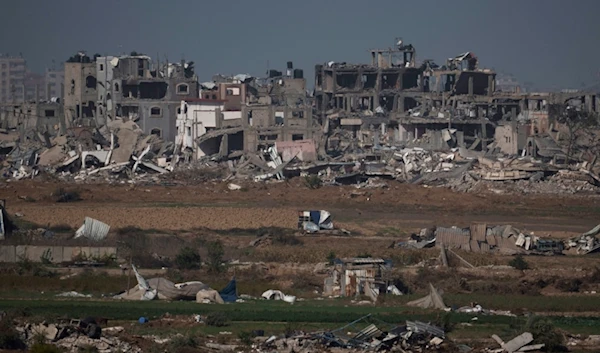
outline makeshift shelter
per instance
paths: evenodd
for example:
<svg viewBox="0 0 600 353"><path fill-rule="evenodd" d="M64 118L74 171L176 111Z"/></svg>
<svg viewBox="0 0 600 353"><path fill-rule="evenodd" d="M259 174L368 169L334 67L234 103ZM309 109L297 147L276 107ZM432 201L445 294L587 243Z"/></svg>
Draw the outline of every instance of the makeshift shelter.
<svg viewBox="0 0 600 353"><path fill-rule="evenodd" d="M300 211L299 213L298 228L304 230L308 232L317 232L322 229L325 230L332 230L334 227L331 218L331 214L327 211L323 210L317 211Z"/></svg>
<svg viewBox="0 0 600 353"><path fill-rule="evenodd" d="M224 302L234 302L238 299L237 292L237 287L235 278L234 278L218 293Z"/></svg>
<svg viewBox="0 0 600 353"><path fill-rule="evenodd" d="M443 301L441 294L430 282L429 287L430 291L429 295L424 297L407 303L406 305L408 306L424 308L425 309L432 308L444 310L447 308Z"/></svg>
<svg viewBox="0 0 600 353"><path fill-rule="evenodd" d="M210 289L205 289L198 291L196 294L196 302L201 303L213 303L224 304L225 302L218 292L216 290Z"/></svg>
<svg viewBox="0 0 600 353"><path fill-rule="evenodd" d="M98 241L102 240L106 238L111 227L107 224L97 220L89 217L85 217L84 224L77 230L74 238L85 237L93 240Z"/></svg>
<svg viewBox="0 0 600 353"><path fill-rule="evenodd" d="M151 300L155 299L168 300L197 300L197 295L200 291L207 290L212 290L209 286L199 281L195 281L176 284L165 278L153 278L149 280L145 280L139 273L136 267L132 265L138 284L128 291L117 296L118 299L135 300Z"/></svg>

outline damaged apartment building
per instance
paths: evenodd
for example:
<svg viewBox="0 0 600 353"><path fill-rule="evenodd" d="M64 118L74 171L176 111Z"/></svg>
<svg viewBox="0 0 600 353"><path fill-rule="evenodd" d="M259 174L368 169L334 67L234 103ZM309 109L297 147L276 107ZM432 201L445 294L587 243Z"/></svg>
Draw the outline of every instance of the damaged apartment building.
<svg viewBox="0 0 600 353"><path fill-rule="evenodd" d="M217 154L223 157L239 155L245 152L253 152L265 150L276 143L281 147L297 146L300 150L313 151L302 155L307 161L316 159L316 151L322 135L320 125L313 119L311 98L307 93L302 69L293 69L293 62L288 62L286 73L275 70L270 70L267 78L259 79L246 75L237 75L232 77L214 76L212 82L200 83L201 89L199 98L190 98L182 100L177 122L178 135L176 145L194 159Z"/></svg>
<svg viewBox="0 0 600 353"><path fill-rule="evenodd" d="M547 108L550 103L564 103L572 99L579 99L585 102L590 110L597 111L598 96L577 92L566 94L527 94L516 91L504 92L496 88L496 72L480 68L477 57L471 51L448 59L442 67L428 59L417 65L415 47L397 38L395 48L371 50L371 63L357 65L345 63L331 62L315 66L315 97L316 113L321 121L328 136L326 149L331 153L342 150L359 150L389 146L420 147L431 150L444 150L461 147L472 150L485 151L496 148L504 153L512 155L524 152L534 155L536 149L529 137L535 135L543 135L549 128Z"/></svg>
<svg viewBox="0 0 600 353"><path fill-rule="evenodd" d="M147 134L153 134L169 141L174 141L176 135L175 122L182 99L198 97L198 81L194 71L193 62L169 63L152 62L150 57L133 52L129 55L119 56L95 56L91 58L82 52L71 58L65 65L65 96L64 101L66 120L74 126L103 126L118 118L134 121Z"/></svg>

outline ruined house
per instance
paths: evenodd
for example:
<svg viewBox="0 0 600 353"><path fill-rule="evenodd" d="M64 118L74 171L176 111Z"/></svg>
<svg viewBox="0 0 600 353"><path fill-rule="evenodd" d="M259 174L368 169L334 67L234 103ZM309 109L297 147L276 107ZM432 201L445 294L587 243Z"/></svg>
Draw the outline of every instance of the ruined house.
<svg viewBox="0 0 600 353"><path fill-rule="evenodd" d="M432 150L447 150L454 147L462 147L482 151L497 147L504 153L517 154L525 149L528 136L547 133L548 127L547 102L563 102L574 97L583 97L587 108L597 112L598 96L574 91L569 96L559 95L522 93L518 90L501 91L496 88L496 73L492 70L480 68L477 57L471 51L448 59L442 67L427 59L417 65L415 47L398 39L394 48L371 50L371 64L354 64L331 62L315 66L315 98L316 112L328 134L327 147L328 152L347 148L360 149L384 146L417 146ZM526 128L517 128L518 123Z"/></svg>
<svg viewBox="0 0 600 353"><path fill-rule="evenodd" d="M328 296L335 296L352 297L361 295L365 295L373 299L377 297L379 293L383 293L387 290L388 280L386 276L386 272L392 264L382 259L372 258L349 258L347 259L336 260L334 267L329 276L325 279L323 295Z"/></svg>
<svg viewBox="0 0 600 353"><path fill-rule="evenodd" d="M212 82L201 83L200 98L189 98L182 101L177 123L178 133L176 144L183 150L187 150L196 158L217 154L224 157L236 152L253 152L264 150L278 142L291 141L320 140L320 126L313 121L311 100L306 91L306 83L301 70L294 70L290 67L285 74L275 70L271 70L268 78L259 80L248 75L238 75L231 77L215 76Z"/></svg>
<svg viewBox="0 0 600 353"><path fill-rule="evenodd" d="M64 77L65 81L64 86L64 111L67 123L71 126L94 126L95 124L97 93L97 79L95 58L91 58L81 51L68 60L64 65Z"/></svg>
<svg viewBox="0 0 600 353"><path fill-rule="evenodd" d="M95 64L98 78L98 85L96 121L100 127L117 118L134 121L147 134L156 135L168 141L174 141L177 133L176 122L182 99L198 98L198 81L194 71L193 63L165 63L161 65L159 61L153 66L150 57L131 53L136 55L113 57L98 57Z"/></svg>

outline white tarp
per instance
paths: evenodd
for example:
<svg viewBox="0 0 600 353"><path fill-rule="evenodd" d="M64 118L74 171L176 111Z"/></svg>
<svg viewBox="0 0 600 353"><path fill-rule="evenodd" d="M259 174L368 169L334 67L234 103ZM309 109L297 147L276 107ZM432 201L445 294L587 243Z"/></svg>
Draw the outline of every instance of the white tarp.
<svg viewBox="0 0 600 353"><path fill-rule="evenodd" d="M110 226L100 221L93 219L89 217L86 217L82 226L77 230L74 238L85 237L94 240L98 241L103 240L107 236L110 229Z"/></svg>
<svg viewBox="0 0 600 353"><path fill-rule="evenodd" d="M289 303L293 304L296 300L296 297L291 295L286 295L282 292L278 290L267 290L260 296L263 298L269 300L282 300Z"/></svg>

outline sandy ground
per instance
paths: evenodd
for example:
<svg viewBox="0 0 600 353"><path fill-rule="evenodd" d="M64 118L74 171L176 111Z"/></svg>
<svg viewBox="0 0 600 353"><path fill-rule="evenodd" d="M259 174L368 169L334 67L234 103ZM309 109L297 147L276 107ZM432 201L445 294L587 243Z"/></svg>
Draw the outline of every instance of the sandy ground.
<svg viewBox="0 0 600 353"><path fill-rule="evenodd" d="M6 199L9 214L22 213L25 220L42 225L68 225L78 228L86 215L109 223L113 229L130 226L146 229L173 230L204 228L214 229L257 228L269 226L292 228L296 226L298 209L325 209L331 211L337 225L363 235L400 235L425 226L467 226L473 221L494 224L510 224L544 235L552 233L554 237L567 237L587 230L600 222L600 197L574 197L550 195L526 195L467 194L457 193L441 188L429 188L390 182L387 189L357 189L351 186L341 187L324 187L313 191L305 187L299 179L293 181L263 185L252 183L245 185L246 191L228 191L226 183L207 183L191 186L171 186L107 185L73 185L36 181L25 181L0 184L0 199ZM53 195L59 187L79 192L82 201L67 203L56 203Z"/></svg>

